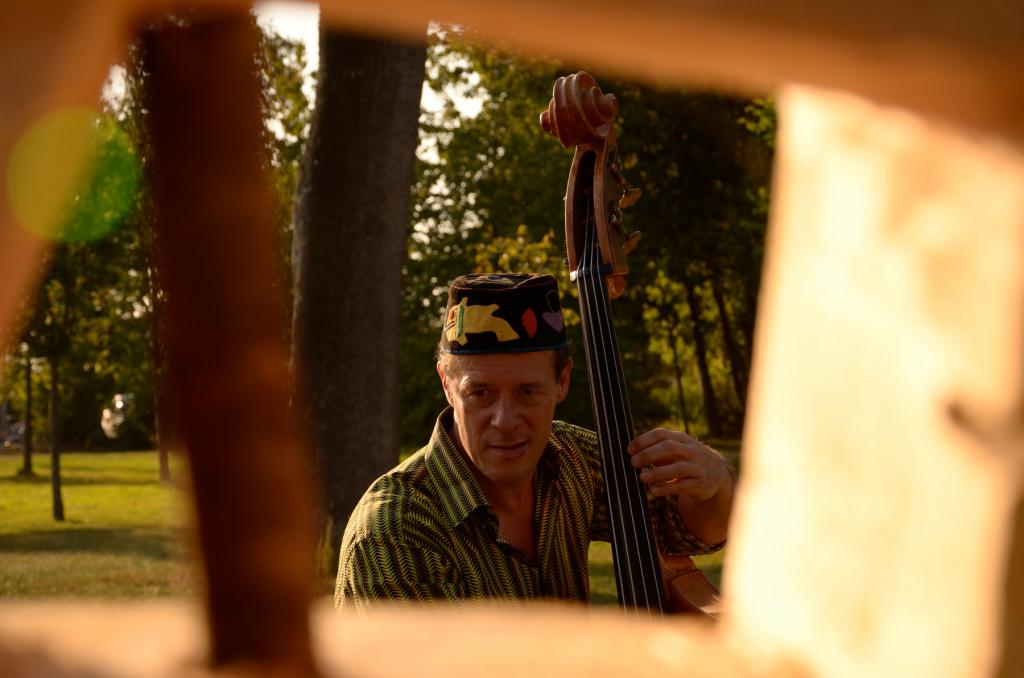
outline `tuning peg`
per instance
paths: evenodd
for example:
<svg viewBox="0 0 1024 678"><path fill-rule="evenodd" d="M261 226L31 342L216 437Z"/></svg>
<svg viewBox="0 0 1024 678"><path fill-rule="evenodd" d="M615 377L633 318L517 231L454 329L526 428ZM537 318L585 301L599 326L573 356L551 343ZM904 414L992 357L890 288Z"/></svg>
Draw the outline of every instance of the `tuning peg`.
<svg viewBox="0 0 1024 678"><path fill-rule="evenodd" d="M637 202L642 195L642 191L640 188L630 187L627 185L624 189L623 195L619 199L618 204L621 209L627 209Z"/></svg>
<svg viewBox="0 0 1024 678"><path fill-rule="evenodd" d="M621 209L616 201L612 200L607 203L607 213L608 221L622 233L621 221L622 217Z"/></svg>
<svg viewBox="0 0 1024 678"><path fill-rule="evenodd" d="M617 274L607 275L605 279L607 284L609 297L614 300L619 297L624 293L625 287L625 281L624 276Z"/></svg>
<svg viewBox="0 0 1024 678"><path fill-rule="evenodd" d="M642 192L640 188L635 188L630 186L623 173L621 158L620 158L617 150L609 153L609 160L608 167L615 181L623 191L623 195L619 199L618 204L620 208L626 209L633 205L640 197Z"/></svg>
<svg viewBox="0 0 1024 678"><path fill-rule="evenodd" d="M636 248L641 236L641 232L637 231L627 237L622 246L624 253L628 255L632 250Z"/></svg>

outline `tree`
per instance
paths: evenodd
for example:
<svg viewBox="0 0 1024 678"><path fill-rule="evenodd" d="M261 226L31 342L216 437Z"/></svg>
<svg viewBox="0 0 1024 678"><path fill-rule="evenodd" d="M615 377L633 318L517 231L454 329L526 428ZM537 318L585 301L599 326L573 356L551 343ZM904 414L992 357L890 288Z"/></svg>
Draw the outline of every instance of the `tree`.
<svg viewBox="0 0 1024 678"><path fill-rule="evenodd" d="M675 411L696 433L735 436L742 424L765 225L775 113L770 102L643 86L595 74L603 89L617 94L621 113L615 122L628 178L642 189L645 197L627 213L628 225L644 234L633 256L625 300L612 304L637 427L659 425ZM538 270L560 276L565 309L573 309L575 292L557 255L540 263L519 256L525 249L509 245L514 240L562 242L562 202L570 154L538 129L537 114L547 106L554 78L572 71L556 61L524 59L506 50L479 47L460 30L441 30L429 54L428 81L446 102L437 113L424 119L423 132L435 140L418 164L414 231L410 239L403 302L403 433L419 437L441 403L422 394L437 391L428 354L438 335L446 282L459 274L489 266ZM586 425L586 398L570 398L560 415ZM481 105L479 113L465 113L458 98L471 97ZM574 389L586 390L584 370L576 370ZM497 242L509 250L506 258L493 258ZM687 411L688 402L705 404L701 413Z"/></svg>
<svg viewBox="0 0 1024 678"><path fill-rule="evenodd" d="M33 476L34 472L32 463L33 443L33 428L32 424L33 408L33 385L31 356L27 345L23 344L24 350L24 387L25 391L23 417L24 427L22 441L23 463L17 474L24 476Z"/></svg>
<svg viewBox="0 0 1024 678"><path fill-rule="evenodd" d="M91 137L91 160L75 194L63 209L58 230L50 235L59 241L45 267L46 273L34 304L29 310L30 318L24 337L29 363L34 355L45 358L49 369L48 425L54 519L64 520L60 470L60 450L67 436L83 435L75 427L81 420L65 416L65 409L91 411L91 428L97 429L102 390L81 388L83 381L97 382L110 377L109 365L118 361L107 359L119 349L118 342L110 340L137 315L138 297L121 284L131 277L132 267L121 256L134 234L117 232L136 197L140 176L132 145L114 121L102 114L84 122ZM26 403L31 397L31 387L26 388Z"/></svg>
<svg viewBox="0 0 1024 678"><path fill-rule="evenodd" d="M48 274L38 295L31 325L26 335L38 348L46 359L49 369L50 384L48 392L48 426L51 461L51 479L52 513L54 520L64 521L64 514L60 467L60 433L59 429L60 407L60 373L59 362L65 353L70 342L70 337L80 317L75 303L77 299L71 287L68 246L57 249Z"/></svg>
<svg viewBox="0 0 1024 678"><path fill-rule="evenodd" d="M48 445L51 436L46 407L33 407L43 393L50 393L50 357L58 346L56 397L53 426L56 441L65 449L145 449L156 439L161 479L170 478L167 416L157 418L157 411L174 412L173 403L161 402L164 358L162 309L167 299L153 253L156 241L149 193L135 180L150 161L145 90L148 76L134 45L121 68L117 68L101 103L102 115L91 121L101 148L90 187L85 186L71 208L42 283L41 293L24 312L26 332L19 353L10 355L9 368L0 378L10 387L12 401L27 412L23 469L31 468L31 447ZM290 299L288 260L291 244L291 205L301 147L307 133L310 107L302 86L306 55L302 44L266 32L255 60L263 78L266 159L276 198L275 211L281 232L281 282L277 288L283 299ZM100 414L118 392L134 394L133 409L113 440L107 438L100 426ZM66 337L60 323L66 316L68 323ZM112 204L114 218L106 218Z"/></svg>
<svg viewBox="0 0 1024 678"><path fill-rule="evenodd" d="M282 255L277 288L284 302L290 302L290 289L291 207L301 151L308 132L310 104L303 87L306 64L304 44L265 30L260 33L259 51L253 56L261 77L262 92L261 101L264 124L265 160L273 188L275 216L279 228ZM169 453L175 449L170 422L177 409L163 388L166 353L163 325L167 296L155 255L157 241L152 200L147 190L141 190L128 221L138 238L126 252L137 271L142 292L141 301L147 320L135 342L129 342L137 354L133 360L139 369L122 364L120 369L138 376L145 384L132 387L140 396L135 400L144 404L147 415L134 419L147 425L156 441L160 478L170 481ZM150 78L138 46L132 45L122 71L123 89L110 102L118 123L138 149L139 164L145 170L151 159L146 89ZM289 328L286 323L281 331L287 336Z"/></svg>
<svg viewBox="0 0 1024 678"><path fill-rule="evenodd" d="M417 121L425 57L424 46L334 32L321 27L317 101L296 198L293 250L294 287L293 352L299 389L295 400L306 405L323 499L323 509L331 551L335 554L350 511L371 481L397 460L399 303L401 299L401 268L409 216L409 198L417 136Z"/></svg>
<svg viewBox="0 0 1024 678"><path fill-rule="evenodd" d="M293 289L292 264L294 201L298 184L303 153L309 134L313 108L305 90L307 57L305 45L300 41L288 39L268 30L261 30L260 51L255 57L261 76L261 105L264 122L264 155L272 185L275 209L275 218L280 236L281 252L278 288L283 306L289 315L283 330L288 338L292 326L290 314L293 308L292 293Z"/></svg>

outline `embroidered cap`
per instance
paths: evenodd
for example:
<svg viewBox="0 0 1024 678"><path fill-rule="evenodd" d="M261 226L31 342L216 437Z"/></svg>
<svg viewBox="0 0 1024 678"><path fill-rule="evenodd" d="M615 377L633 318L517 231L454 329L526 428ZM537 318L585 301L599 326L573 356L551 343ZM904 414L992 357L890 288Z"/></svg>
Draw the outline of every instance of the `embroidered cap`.
<svg viewBox="0 0 1024 678"><path fill-rule="evenodd" d="M556 280L550 275L538 275L525 273L465 274L454 280L449 287L449 299L439 349L444 352L456 354L523 352L557 349L567 345Z"/></svg>

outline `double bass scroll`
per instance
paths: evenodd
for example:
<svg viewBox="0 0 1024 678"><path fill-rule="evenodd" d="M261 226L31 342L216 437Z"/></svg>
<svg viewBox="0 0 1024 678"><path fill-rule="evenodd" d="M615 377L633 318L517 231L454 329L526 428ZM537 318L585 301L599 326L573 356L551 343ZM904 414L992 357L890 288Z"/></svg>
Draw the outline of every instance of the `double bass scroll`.
<svg viewBox="0 0 1024 678"><path fill-rule="evenodd" d="M639 232L627 235L623 228L623 211L640 199L640 189L631 187L625 179L612 122L618 111L615 95L602 93L592 75L582 72L557 79L548 109L540 114L541 127L561 142L564 147L576 146L575 153L569 175L565 207L567 257L571 274L575 277L579 264L579 251L583 244L585 219L591 217L595 224L607 226L596 230L603 261L612 267L606 279L612 299L619 297L625 289L624 277L629 271L625 258L636 246L640 236Z"/></svg>
<svg viewBox="0 0 1024 678"><path fill-rule="evenodd" d="M612 123L619 109L615 95L603 93L592 76L583 71L557 80L547 109L540 114L540 126L567 147L576 146L569 174L565 204L566 253L571 278L579 288L580 311L595 420L603 467L610 520L616 583L620 604L637 616L689 611L717 618L720 607L719 593L687 556L660 552L652 531L646 489L625 450L635 435L609 302L623 293L628 266L625 258L638 245L639 233L626 234L622 213L640 197L640 191L626 181Z"/></svg>

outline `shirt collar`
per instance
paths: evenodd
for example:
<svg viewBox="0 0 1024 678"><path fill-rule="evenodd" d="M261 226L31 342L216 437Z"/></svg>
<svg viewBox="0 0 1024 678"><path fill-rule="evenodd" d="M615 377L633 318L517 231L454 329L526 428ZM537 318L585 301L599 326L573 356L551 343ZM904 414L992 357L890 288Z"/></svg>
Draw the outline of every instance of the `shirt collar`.
<svg viewBox="0 0 1024 678"><path fill-rule="evenodd" d="M471 470L467 461L459 451L447 430L453 421L453 410L448 406L437 418L425 458L426 467L449 518L454 526L458 526L472 513L481 506L489 506L482 491Z"/></svg>
<svg viewBox="0 0 1024 678"><path fill-rule="evenodd" d="M428 473L447 514L453 526L458 526L480 507L489 505L467 461L448 432L453 423L453 410L449 405L437 418L425 456L425 462ZM550 438L538 464L538 474L557 476L559 456Z"/></svg>

